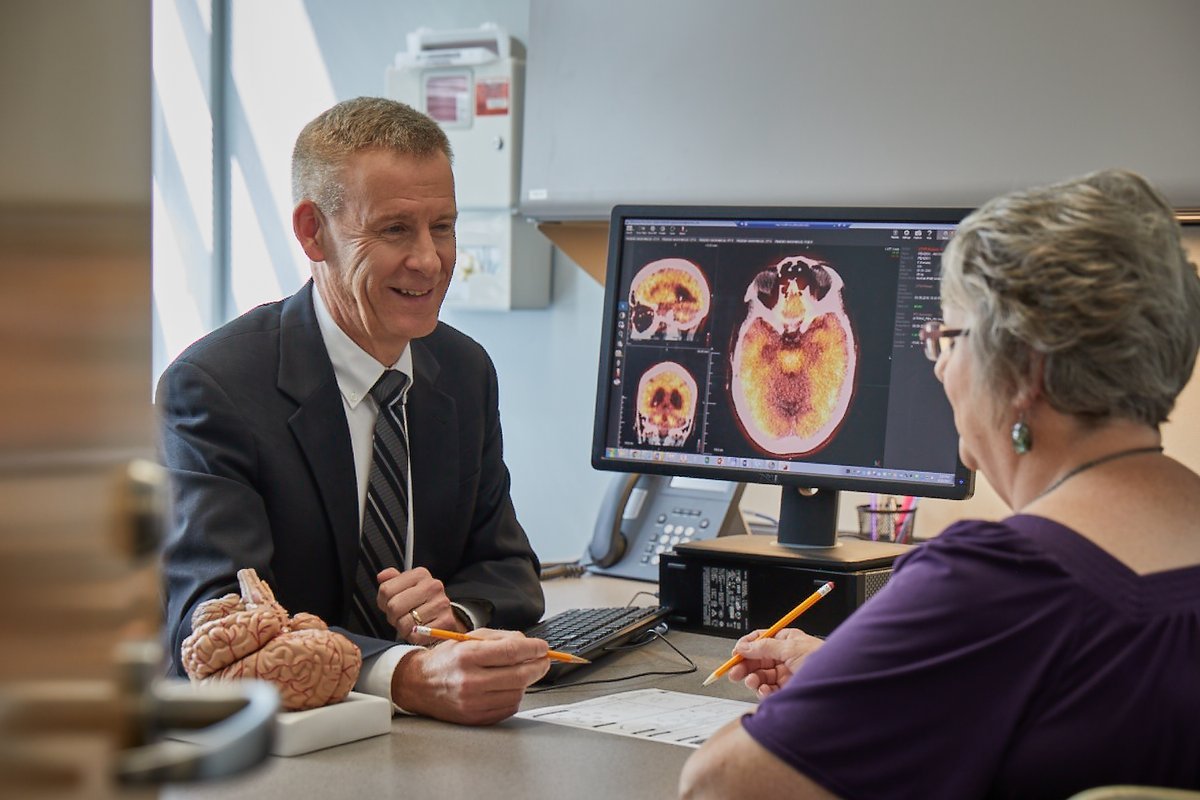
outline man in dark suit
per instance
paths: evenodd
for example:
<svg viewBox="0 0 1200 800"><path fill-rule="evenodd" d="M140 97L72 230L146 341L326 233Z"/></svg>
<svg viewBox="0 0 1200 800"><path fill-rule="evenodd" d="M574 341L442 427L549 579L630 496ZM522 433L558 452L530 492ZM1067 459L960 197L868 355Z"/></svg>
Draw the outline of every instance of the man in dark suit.
<svg viewBox="0 0 1200 800"><path fill-rule="evenodd" d="M519 630L537 622L544 609L536 557L514 514L502 452L495 368L480 345L437 319L455 263L455 201L448 140L438 124L401 103L361 97L332 107L303 129L293 152L294 233L312 264L312 281L286 300L258 307L194 343L166 370L159 384L163 457L171 476L173 510L164 556L169 649L176 663L197 604L236 590L236 570L253 567L291 613L306 611L348 629L365 656L358 689L388 696L403 710L466 723L487 724L515 713L525 688L547 672L546 643L482 625ZM364 518L372 514L373 435L381 405L369 391L386 371L398 370L412 386L393 410L408 429L408 485L397 491L396 558L391 562L370 561L366 589L355 589ZM412 630L418 624L472 633L480 642L446 642L434 647Z"/></svg>

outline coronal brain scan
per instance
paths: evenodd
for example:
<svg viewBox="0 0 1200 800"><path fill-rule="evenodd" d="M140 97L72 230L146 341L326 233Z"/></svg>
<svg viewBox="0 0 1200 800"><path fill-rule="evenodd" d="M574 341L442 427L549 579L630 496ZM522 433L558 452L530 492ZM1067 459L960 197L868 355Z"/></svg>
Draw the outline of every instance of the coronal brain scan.
<svg viewBox="0 0 1200 800"><path fill-rule="evenodd" d="M635 274L630 291L630 338L635 339L693 340L709 314L711 295L707 279L701 269L690 261L680 258L664 258L646 264Z"/></svg>
<svg viewBox="0 0 1200 800"><path fill-rule="evenodd" d="M731 390L735 415L748 438L763 451L780 456L802 455L821 448L839 427L846 414L853 393L858 346L843 300L843 278L827 263L807 256L794 255L757 274L745 291L745 318L738 329L731 356Z"/></svg>
<svg viewBox="0 0 1200 800"><path fill-rule="evenodd" d="M683 446L695 425L697 397L697 383L693 376L680 364L668 361L655 364L643 374L638 385L635 427L638 443L643 444L677 447Z"/></svg>

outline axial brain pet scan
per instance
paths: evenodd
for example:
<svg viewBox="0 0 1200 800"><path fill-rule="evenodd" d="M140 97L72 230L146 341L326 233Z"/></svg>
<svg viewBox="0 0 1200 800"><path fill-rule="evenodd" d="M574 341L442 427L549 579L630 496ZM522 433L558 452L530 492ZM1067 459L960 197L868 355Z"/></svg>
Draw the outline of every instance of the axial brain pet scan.
<svg viewBox="0 0 1200 800"><path fill-rule="evenodd" d="M631 314L630 339L693 340L708 316L711 298L707 279L699 267L690 261L680 258L665 258L651 262L640 269L633 279L629 299Z"/></svg>
<svg viewBox="0 0 1200 800"><path fill-rule="evenodd" d="M745 292L746 316L738 331L732 352L731 390L735 414L744 432L759 449L775 455L802 455L818 449L828 441L844 419L853 392L858 346L842 299L843 280L831 266L809 256L788 256L755 277Z"/></svg>
<svg viewBox="0 0 1200 800"><path fill-rule="evenodd" d="M673 362L662 362L648 369L639 380L637 396L636 431L639 443L643 444L682 447L695 426L697 384L693 376L680 364Z"/></svg>

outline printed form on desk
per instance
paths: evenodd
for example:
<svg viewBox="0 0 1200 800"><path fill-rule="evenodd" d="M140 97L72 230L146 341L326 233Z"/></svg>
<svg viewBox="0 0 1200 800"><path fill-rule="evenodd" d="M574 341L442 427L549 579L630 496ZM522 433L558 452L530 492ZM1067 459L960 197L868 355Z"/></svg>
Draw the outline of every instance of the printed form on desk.
<svg viewBox="0 0 1200 800"><path fill-rule="evenodd" d="M655 689L645 689L626 692L569 704L532 709L516 714L518 718L563 725L601 732L695 748L699 747L723 725L757 708L754 703Z"/></svg>

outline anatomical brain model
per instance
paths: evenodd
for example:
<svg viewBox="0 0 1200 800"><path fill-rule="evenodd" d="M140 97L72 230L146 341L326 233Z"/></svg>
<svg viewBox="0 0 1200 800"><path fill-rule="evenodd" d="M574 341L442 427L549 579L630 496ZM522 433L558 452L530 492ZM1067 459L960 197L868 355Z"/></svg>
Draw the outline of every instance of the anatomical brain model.
<svg viewBox="0 0 1200 800"><path fill-rule="evenodd" d="M858 346L843 302L841 277L826 263L800 255L784 258L772 268L759 273L745 291L746 316L733 347L731 389L736 417L747 436L761 449L775 455L800 455L814 451L825 444L843 421L853 393Z"/></svg>
<svg viewBox="0 0 1200 800"><path fill-rule="evenodd" d="M186 672L192 680L254 678L271 681L279 690L283 707L289 710L310 709L339 702L344 699L354 685L361 667L361 652L345 636L329 630L324 622L313 614L301 613L289 618L287 611L276 601L268 585L250 568L237 572L242 595L230 594L202 603L193 614L193 632L182 644L182 661Z"/></svg>
<svg viewBox="0 0 1200 800"><path fill-rule="evenodd" d="M663 258L643 266L634 277L630 292L630 339L692 340L708 316L711 300L711 295L705 275L694 263L681 258Z"/></svg>
<svg viewBox="0 0 1200 800"><path fill-rule="evenodd" d="M696 410L697 384L692 375L680 364L673 362L663 362L653 366L644 373L639 381L637 393L636 430L639 443L679 447L683 445L694 427Z"/></svg>

